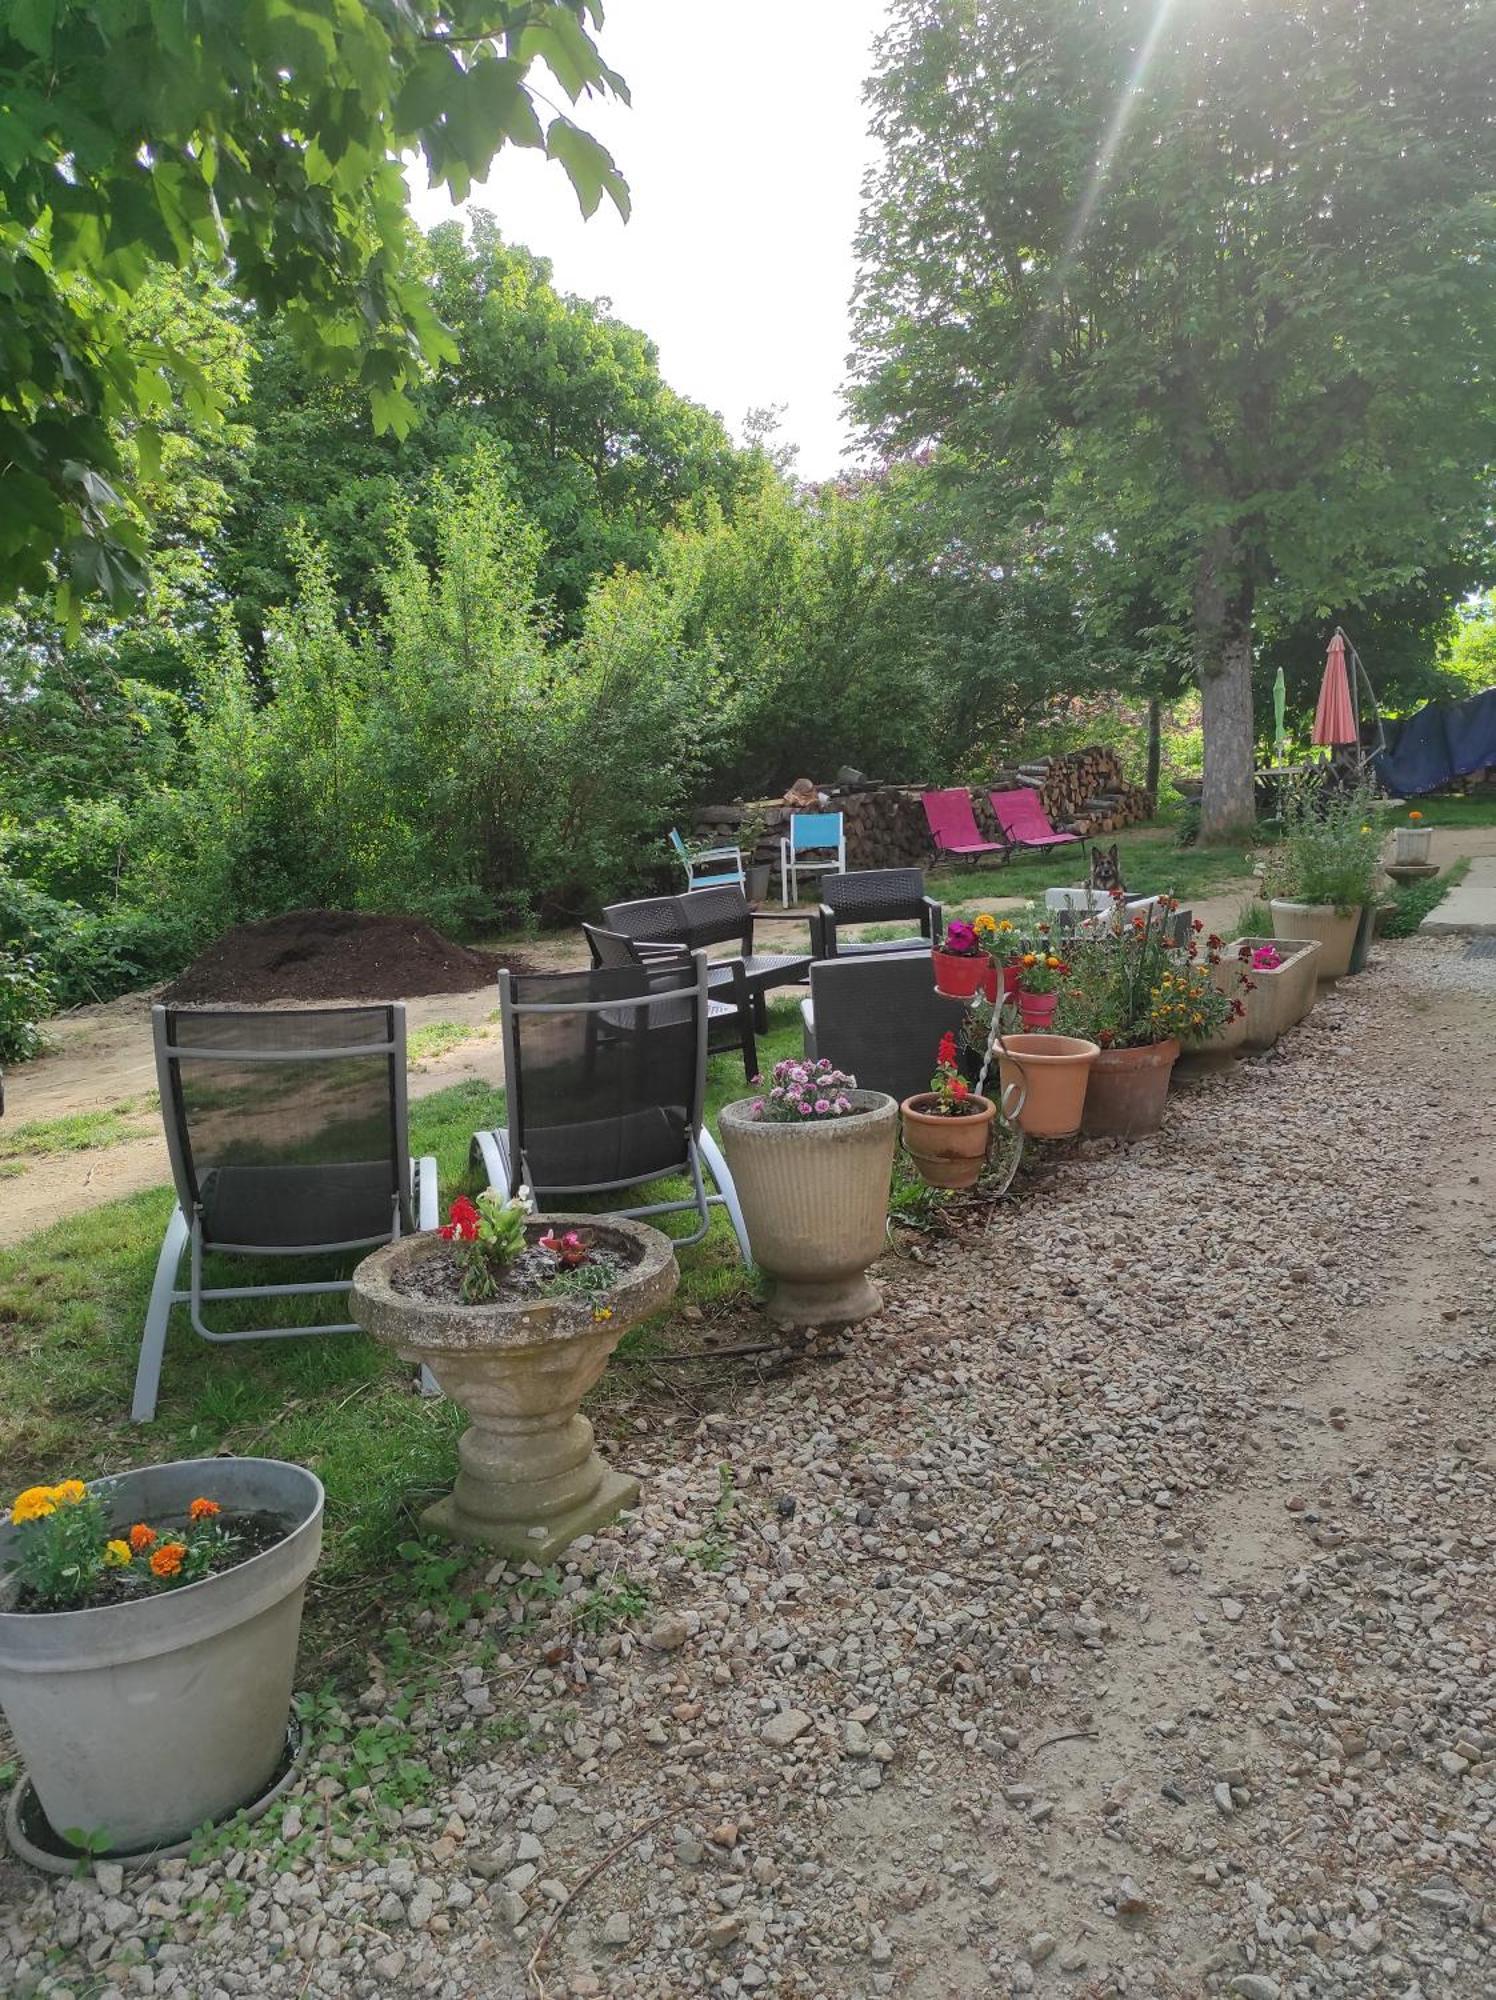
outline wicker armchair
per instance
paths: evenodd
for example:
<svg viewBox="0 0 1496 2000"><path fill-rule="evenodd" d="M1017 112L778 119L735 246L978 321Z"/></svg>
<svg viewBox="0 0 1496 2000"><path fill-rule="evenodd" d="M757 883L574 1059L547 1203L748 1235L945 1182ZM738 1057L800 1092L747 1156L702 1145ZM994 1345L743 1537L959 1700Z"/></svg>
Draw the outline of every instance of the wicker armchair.
<svg viewBox="0 0 1496 2000"><path fill-rule="evenodd" d="M883 955L906 952L926 954L944 933L942 905L926 894L923 872L917 868L850 871L825 877L822 883L822 902L812 926L812 942L818 959L860 954ZM852 925L914 920L919 926L918 937L863 942L838 940L838 929Z"/></svg>
<svg viewBox="0 0 1496 2000"><path fill-rule="evenodd" d="M940 1040L948 1030L959 1033L966 1004L937 993L928 960L905 953L829 959L817 962L810 971L811 997L801 1003L805 1055L811 1059L827 1058L838 1068L856 1075L859 1086L885 1092L899 1100L929 1088Z"/></svg>

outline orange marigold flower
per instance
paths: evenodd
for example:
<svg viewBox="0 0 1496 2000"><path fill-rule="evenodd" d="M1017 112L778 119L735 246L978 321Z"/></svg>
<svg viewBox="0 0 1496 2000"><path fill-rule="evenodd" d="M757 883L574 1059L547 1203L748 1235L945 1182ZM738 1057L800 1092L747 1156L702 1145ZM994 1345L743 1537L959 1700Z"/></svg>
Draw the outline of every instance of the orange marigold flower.
<svg viewBox="0 0 1496 2000"><path fill-rule="evenodd" d="M157 1532L144 1523L138 1523L130 1528L127 1539L133 1552L137 1555L152 1547L158 1540Z"/></svg>
<svg viewBox="0 0 1496 2000"><path fill-rule="evenodd" d="M180 1571L187 1552L185 1545L179 1542L163 1543L151 1556L149 1566L154 1575L161 1578L177 1575Z"/></svg>
<svg viewBox="0 0 1496 2000"><path fill-rule="evenodd" d="M70 1478L64 1480L52 1489L52 1494L55 1501L61 1504L76 1504L81 1502L87 1497L87 1488L84 1482L75 1478Z"/></svg>
<svg viewBox="0 0 1496 2000"><path fill-rule="evenodd" d="M200 1497L191 1501L189 1509L189 1519L194 1523L218 1515L221 1511L220 1504L208 1498Z"/></svg>

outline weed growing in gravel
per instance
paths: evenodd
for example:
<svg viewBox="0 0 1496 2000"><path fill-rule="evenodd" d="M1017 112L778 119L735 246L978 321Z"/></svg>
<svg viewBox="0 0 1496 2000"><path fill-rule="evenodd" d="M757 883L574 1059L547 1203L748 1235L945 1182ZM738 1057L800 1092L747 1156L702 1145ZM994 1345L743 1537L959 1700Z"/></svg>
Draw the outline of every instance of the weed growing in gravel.
<svg viewBox="0 0 1496 2000"><path fill-rule="evenodd" d="M731 1464L723 1463L718 1467L719 1490L705 1534L696 1541L676 1546L679 1552L689 1558L704 1572L718 1572L724 1567L732 1550L732 1537L729 1525L736 1499L736 1488Z"/></svg>
<svg viewBox="0 0 1496 2000"><path fill-rule="evenodd" d="M651 1602L648 1591L640 1584L630 1579L608 1587L596 1587L581 1599L574 1621L581 1629L596 1637L613 1625L624 1623L643 1614Z"/></svg>

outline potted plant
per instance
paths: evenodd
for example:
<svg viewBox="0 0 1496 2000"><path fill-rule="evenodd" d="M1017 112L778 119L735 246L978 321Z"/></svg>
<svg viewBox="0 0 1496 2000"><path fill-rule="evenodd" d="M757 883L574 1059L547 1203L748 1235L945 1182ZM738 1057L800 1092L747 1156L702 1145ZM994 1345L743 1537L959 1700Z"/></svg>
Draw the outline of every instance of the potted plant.
<svg viewBox="0 0 1496 2000"><path fill-rule="evenodd" d="M968 1000L984 989L990 966L989 958L973 923L957 918L946 925L943 940L932 945L932 962L937 990L947 997Z"/></svg>
<svg viewBox="0 0 1496 2000"><path fill-rule="evenodd" d="M974 1092L961 1074L957 1036L947 1031L939 1045L936 1070L929 1091L912 1095L900 1105L904 1146L922 1179L929 1185L942 1188L967 1188L977 1182L986 1158L996 1114L994 1102Z"/></svg>
<svg viewBox="0 0 1496 2000"><path fill-rule="evenodd" d="M1066 987L1062 1011L1063 1026L1096 1041L1099 1049L1088 1080L1082 1127L1087 1136L1132 1136L1158 1129L1182 1034L1205 1037L1229 1017L1230 999L1216 988L1207 968L1198 964L1198 936L1204 926L1196 919L1190 945L1176 945L1170 936L1177 900L1164 895L1147 911L1129 915L1117 899L1111 917L1072 945L1072 975Z"/></svg>
<svg viewBox="0 0 1496 2000"><path fill-rule="evenodd" d="M883 1249L897 1127L897 1103L885 1093L857 1089L855 1078L822 1059L778 1062L763 1095L724 1106L719 1118L720 1137L742 1210L754 1259L771 1281L765 1310L778 1324L799 1327L853 1323L880 1309L881 1297L865 1273Z"/></svg>
<svg viewBox="0 0 1496 2000"><path fill-rule="evenodd" d="M1223 994L1242 1002L1242 1011L1212 1043L1213 1047L1239 1045L1255 1049L1268 1048L1311 1009L1315 1000L1316 968L1321 948L1316 940L1279 939L1258 934L1239 938L1211 966L1213 980Z"/></svg>
<svg viewBox="0 0 1496 2000"><path fill-rule="evenodd" d="M1424 824L1421 810L1413 809L1408 812L1405 823L1394 828L1394 864L1404 866L1422 866L1431 864L1432 829Z"/></svg>
<svg viewBox="0 0 1496 2000"><path fill-rule="evenodd" d="M1048 948L1046 938L1041 936L1036 949L1025 951L1017 961L1019 1008L1024 1028L1034 1031L1052 1026L1059 1001L1061 988L1070 971L1070 964Z"/></svg>
<svg viewBox="0 0 1496 2000"><path fill-rule="evenodd" d="M751 903L762 903L769 897L772 874L772 862L757 860L757 850L769 827L769 817L757 808L747 814L739 827L737 839L745 870L745 893Z"/></svg>
<svg viewBox="0 0 1496 2000"><path fill-rule="evenodd" d="M0 1701L27 1775L12 1800L12 1842L45 1866L83 1855L130 1857L163 1847L260 1799L288 1759L288 1726L304 1589L321 1547L323 1488L306 1468L272 1459L190 1459L86 1482L73 1478L24 1490L0 1525ZM21 1832L28 1789L45 1823L40 1840Z"/></svg>
<svg viewBox="0 0 1496 2000"><path fill-rule="evenodd" d="M638 1481L608 1466L594 1449L592 1425L579 1411L583 1396L598 1380L623 1333L669 1300L679 1276L670 1238L643 1223L618 1217L534 1212L527 1188L507 1197L493 1189L454 1201L444 1228L398 1239L365 1258L353 1272L352 1315L373 1337L431 1371L442 1390L468 1414L469 1426L457 1443L458 1473L453 1492L422 1511L423 1525L457 1540L487 1544L520 1561L551 1562L576 1536L593 1531L639 1499Z"/></svg>
<svg viewBox="0 0 1496 2000"><path fill-rule="evenodd" d="M1337 794L1317 785L1301 785L1285 793L1282 806L1282 837L1268 857L1265 874L1275 936L1292 939L1315 938L1322 944L1317 974L1321 979L1345 976L1351 968L1364 913L1373 903L1382 839L1372 820L1373 796L1365 786Z"/></svg>

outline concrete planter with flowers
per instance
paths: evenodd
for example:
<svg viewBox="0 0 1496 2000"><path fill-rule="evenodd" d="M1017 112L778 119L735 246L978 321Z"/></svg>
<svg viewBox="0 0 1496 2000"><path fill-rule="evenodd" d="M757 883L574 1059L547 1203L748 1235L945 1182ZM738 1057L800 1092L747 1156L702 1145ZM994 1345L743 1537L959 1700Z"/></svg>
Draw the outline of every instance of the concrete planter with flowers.
<svg viewBox="0 0 1496 2000"><path fill-rule="evenodd" d="M882 1299L866 1272L884 1249L898 1116L896 1100L884 1093L858 1089L854 1079L822 1060L777 1063L764 1096L725 1105L718 1120L721 1144L735 1184L755 1263L769 1277L768 1316L783 1327L854 1324L881 1309Z"/></svg>
<svg viewBox="0 0 1496 2000"><path fill-rule="evenodd" d="M301 1466L267 1459L208 1458L133 1470L86 1486L75 1479L20 1494L0 1532L0 1701L26 1773L10 1797L6 1828L13 1849L38 1866L61 1872L83 1855L144 1861L208 1823L262 1803L290 1766L288 1727L304 1590L321 1548L323 1490L318 1478Z"/></svg>
<svg viewBox="0 0 1496 2000"><path fill-rule="evenodd" d="M1318 940L1252 935L1235 940L1211 974L1221 993L1240 999L1243 1011L1207 1044L1212 1049L1240 1046L1265 1050L1312 1009L1316 997L1317 968L1321 947Z"/></svg>

